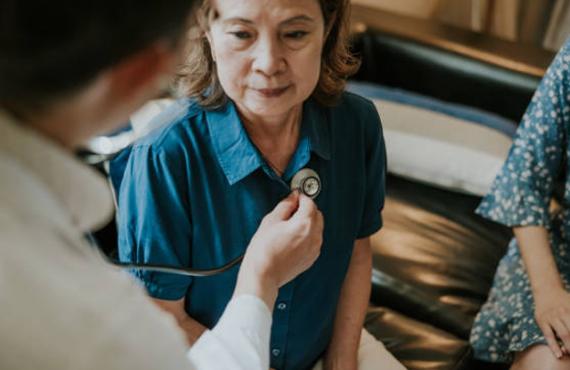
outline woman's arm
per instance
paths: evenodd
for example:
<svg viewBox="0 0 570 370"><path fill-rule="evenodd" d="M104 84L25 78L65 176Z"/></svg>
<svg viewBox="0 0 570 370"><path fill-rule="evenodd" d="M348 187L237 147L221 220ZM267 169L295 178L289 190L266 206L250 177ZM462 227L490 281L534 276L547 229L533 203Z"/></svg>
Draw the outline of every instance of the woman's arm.
<svg viewBox="0 0 570 370"><path fill-rule="evenodd" d="M372 255L369 236L355 241L349 268L342 287L335 320L333 335L324 359L324 369L329 370L335 369L350 370L356 370L358 365L357 358L361 332L370 296L371 284Z"/></svg>
<svg viewBox="0 0 570 370"><path fill-rule="evenodd" d="M538 325L542 331L550 348L557 358L562 357L563 353L569 354L570 346L570 295L565 289L553 256L547 231L544 227L536 226L514 227L514 233L518 242L520 250L529 278L535 303L535 317ZM564 345L560 347L557 338L561 340Z"/></svg>
<svg viewBox="0 0 570 370"><path fill-rule="evenodd" d="M185 309L185 298L178 300L172 301L153 298L153 302L159 306L160 308L174 316L179 326L183 331L189 346L192 346L207 329L206 327L188 315Z"/></svg>

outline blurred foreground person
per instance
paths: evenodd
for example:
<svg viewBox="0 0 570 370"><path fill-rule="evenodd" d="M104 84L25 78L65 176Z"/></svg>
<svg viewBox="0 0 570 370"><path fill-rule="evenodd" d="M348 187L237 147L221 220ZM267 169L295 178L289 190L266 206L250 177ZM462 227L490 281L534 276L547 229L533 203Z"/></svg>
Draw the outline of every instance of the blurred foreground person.
<svg viewBox="0 0 570 370"><path fill-rule="evenodd" d="M510 152L488 195L484 199L476 212L487 218L513 228L514 236L507 252L499 264L488 300L482 307L476 318L471 334L471 342L476 358L492 362L512 363L511 369L521 370L528 369L570 369L570 217L568 205L570 201L570 180L568 166L570 123L570 40L568 40L550 66L530 103L519 127ZM560 211L550 214L550 202L553 198L556 182L561 179L564 183L564 194Z"/></svg>
<svg viewBox="0 0 570 370"><path fill-rule="evenodd" d="M250 242L231 301L217 326L203 335L189 350L183 334L172 317L153 305L144 292L128 275L105 263L101 257L84 239L84 233L107 222L113 211L112 199L103 178L74 158L72 151L95 134L113 130L146 100L153 97L170 77L181 60L184 35L193 1L183 0L137 2L120 0L95 2L6 0L0 3L0 305L0 369L261 369L268 370L271 314L278 288L309 267L319 255L322 236L322 217L309 197L292 194L281 202L264 219Z"/></svg>

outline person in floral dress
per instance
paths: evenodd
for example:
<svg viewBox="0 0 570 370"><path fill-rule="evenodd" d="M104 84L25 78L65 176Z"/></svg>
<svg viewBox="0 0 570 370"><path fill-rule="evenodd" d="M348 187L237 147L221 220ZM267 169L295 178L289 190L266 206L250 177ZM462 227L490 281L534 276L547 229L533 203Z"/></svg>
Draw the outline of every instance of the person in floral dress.
<svg viewBox="0 0 570 370"><path fill-rule="evenodd" d="M570 40L568 40L551 64L533 97L519 127L506 162L476 212L486 218L513 228L515 238L511 241L506 254L500 261L487 302L483 305L475 320L470 339L476 358L486 361L512 363L511 369L570 369L570 178L568 168L570 120ZM559 180L564 182L564 193L560 210L551 213L550 206L555 186Z"/></svg>

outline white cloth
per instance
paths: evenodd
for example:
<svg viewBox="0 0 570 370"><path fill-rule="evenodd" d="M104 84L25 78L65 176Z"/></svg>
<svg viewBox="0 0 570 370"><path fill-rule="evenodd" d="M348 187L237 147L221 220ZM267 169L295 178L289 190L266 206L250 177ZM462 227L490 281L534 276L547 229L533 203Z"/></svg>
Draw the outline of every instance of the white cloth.
<svg viewBox="0 0 570 370"><path fill-rule="evenodd" d="M195 369L269 369L269 338L271 315L266 305L257 297L241 296L231 301L217 326L207 333L188 351L183 334L178 328L173 318L153 305L144 292L127 274L105 263L97 251L84 241L82 232L104 223L112 213L112 200L104 179L53 143L32 131L21 126L0 111L0 369L88 370Z"/></svg>
<svg viewBox="0 0 570 370"><path fill-rule="evenodd" d="M385 347L382 343L376 339L366 330L362 329L358 352L358 369L361 370L407 370ZM319 360L312 370L323 370L323 361Z"/></svg>

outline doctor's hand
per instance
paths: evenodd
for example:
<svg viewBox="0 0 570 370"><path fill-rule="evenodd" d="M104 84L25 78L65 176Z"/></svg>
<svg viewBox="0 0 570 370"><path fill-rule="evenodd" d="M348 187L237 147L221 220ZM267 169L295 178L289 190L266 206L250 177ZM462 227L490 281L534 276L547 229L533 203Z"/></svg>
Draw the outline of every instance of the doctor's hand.
<svg viewBox="0 0 570 370"><path fill-rule="evenodd" d="M304 195L294 192L276 206L274 210L265 216L250 243L241 266L236 287L235 294L255 294L265 301L270 309L272 309L277 293L278 288L284 285L309 268L319 256L323 238L323 216L316 206L312 199Z"/></svg>
<svg viewBox="0 0 570 370"><path fill-rule="evenodd" d="M260 270L264 278L272 280L280 288L310 267L319 256L323 237L323 216L316 206L312 199L295 191L293 194L277 205L275 209L263 219L258 230L252 239L245 258L250 258Z"/></svg>

